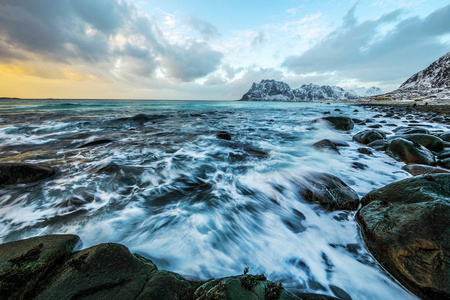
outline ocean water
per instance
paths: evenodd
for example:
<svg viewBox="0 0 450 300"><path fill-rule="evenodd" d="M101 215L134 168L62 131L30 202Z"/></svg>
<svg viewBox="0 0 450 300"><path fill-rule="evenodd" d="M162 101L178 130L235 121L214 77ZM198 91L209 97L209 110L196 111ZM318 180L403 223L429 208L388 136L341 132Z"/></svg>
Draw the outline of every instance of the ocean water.
<svg viewBox="0 0 450 300"><path fill-rule="evenodd" d="M354 189L361 197L371 190L410 176L400 168L404 165L378 151L371 156L358 153L356 149L362 146L351 140L353 135L367 127L358 125L350 132L333 130L324 123L312 121L328 111L333 115L346 115L361 119L372 118L375 112L344 104L252 102L81 100L1 100L0 105L0 162L25 162L46 164L55 167L57 174L46 180L24 185L0 186L0 243L44 234L67 233L80 235L85 247L107 242L118 242L151 259L161 268L204 279L241 274L247 265L253 274L264 273L271 280L282 283L289 290L335 295L348 299L417 299L383 271L364 246L353 212L343 211L328 212L304 200L299 193L303 177L314 171L328 172L339 177ZM313 148L311 144L325 138L347 142L350 147L338 147L342 155ZM78 146L100 139L111 139L111 143L83 148ZM220 140L214 135L218 131L228 131L232 137L232 141ZM395 120L385 119L388 123L405 124L406 118ZM440 125L424 123L438 131ZM389 133L393 127L385 126L381 129ZM353 163L366 165L363 170Z"/></svg>

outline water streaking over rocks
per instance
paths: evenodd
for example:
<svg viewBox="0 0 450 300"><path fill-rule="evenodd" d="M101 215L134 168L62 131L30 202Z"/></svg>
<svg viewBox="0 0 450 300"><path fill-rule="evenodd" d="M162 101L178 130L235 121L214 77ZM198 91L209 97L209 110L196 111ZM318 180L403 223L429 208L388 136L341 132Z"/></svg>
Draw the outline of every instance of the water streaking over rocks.
<svg viewBox="0 0 450 300"><path fill-rule="evenodd" d="M240 274L247 265L254 274L263 273L272 281L281 282L289 290L333 295L345 299L417 299L382 270L365 248L353 212L340 210L330 211L306 199L300 188L317 172L335 175L348 185L361 197L370 191L411 175L402 169L403 164L381 152L373 151L372 155L360 153L361 144L351 140L354 134L368 128L355 123L353 131L337 131L325 122L312 122L322 116L353 116L361 120L373 118L376 112L339 104L307 103L144 101L9 100L0 102L0 163L22 162L52 166L56 171L51 177L31 183L0 186L0 243L46 234L67 233L79 235L87 247L106 242L120 243L151 259L161 268L205 279ZM314 147L315 143L327 138L337 144L338 151ZM381 117L376 120L382 124L404 125L407 118L393 119ZM447 125L423 122L423 126L431 130L445 130ZM384 126L382 130L391 134L394 127Z"/></svg>

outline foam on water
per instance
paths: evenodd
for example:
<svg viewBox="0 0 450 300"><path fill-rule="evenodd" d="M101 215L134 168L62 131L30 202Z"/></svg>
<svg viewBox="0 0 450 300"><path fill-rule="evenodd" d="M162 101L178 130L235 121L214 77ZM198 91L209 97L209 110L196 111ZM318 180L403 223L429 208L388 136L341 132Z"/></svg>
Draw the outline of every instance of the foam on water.
<svg viewBox="0 0 450 300"><path fill-rule="evenodd" d="M57 169L57 175L47 180L25 185L0 187L0 238L2 242L51 233L71 233L80 235L86 247L105 242L118 242L152 259L162 268L203 278L241 274L244 267L249 266L252 273L265 273L269 279L282 282L288 289L362 299L416 299L397 284L380 268L365 248L352 212L344 211L326 212L317 205L306 202L299 193L299 186L306 183L303 177L316 170L338 176L362 196L371 190L410 176L400 169L402 165L379 151L369 156L356 152L359 145L351 140L353 134L366 128L358 125L350 132L335 131L324 124L311 122L325 111L339 107L344 115L352 115L352 107L311 103L174 102L102 101L90 103L79 101L73 103L30 101L23 103L0 105L0 112L4 125L0 125L0 162L19 161L50 164ZM325 138L347 142L350 147L339 147L340 155L315 149L311 144ZM109 144L77 149L80 145L101 138L112 139ZM231 133L232 141L216 139L215 132L225 130ZM363 110L356 116L361 119L372 117L373 113ZM351 165L356 162L365 165L364 169L356 169ZM389 120L401 124L403 120ZM433 124L436 129L446 129Z"/></svg>

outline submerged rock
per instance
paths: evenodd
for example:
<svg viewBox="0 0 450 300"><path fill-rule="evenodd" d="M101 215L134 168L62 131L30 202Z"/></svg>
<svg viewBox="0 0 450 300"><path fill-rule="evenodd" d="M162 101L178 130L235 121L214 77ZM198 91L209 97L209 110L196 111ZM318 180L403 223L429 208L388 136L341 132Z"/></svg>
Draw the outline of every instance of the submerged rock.
<svg viewBox="0 0 450 300"><path fill-rule="evenodd" d="M355 191L348 186L347 184L337 177L331 174L314 172L305 177L305 183L300 186L300 194L308 201L319 203L324 208L331 211L338 210L356 210L359 205L359 198Z"/></svg>
<svg viewBox="0 0 450 300"><path fill-rule="evenodd" d="M90 142L87 143L79 146L76 148L83 148L95 146L109 143L113 142L113 140L107 139L101 139L97 140Z"/></svg>
<svg viewBox="0 0 450 300"><path fill-rule="evenodd" d="M354 135L352 139L357 142L364 144L369 144L374 141L378 140L382 140L386 139L386 135L384 133L377 130L372 130L366 129L368 130L361 131Z"/></svg>
<svg viewBox="0 0 450 300"><path fill-rule="evenodd" d="M340 154L336 144L332 141L328 139L323 139L313 144L313 147L320 149L328 149Z"/></svg>
<svg viewBox="0 0 450 300"><path fill-rule="evenodd" d="M386 150L386 153L395 159L400 160L408 164L413 163L418 164L433 165L437 165L433 154L426 148L416 143L401 138L397 138L392 140Z"/></svg>
<svg viewBox="0 0 450 300"><path fill-rule="evenodd" d="M231 136L230 133L229 133L225 131L220 131L216 132L216 137L220 139L227 140L231 140Z"/></svg>
<svg viewBox="0 0 450 300"><path fill-rule="evenodd" d="M43 179L52 176L55 172L53 168L46 166L34 164L26 163L0 163L0 185L5 184L24 184L29 183Z"/></svg>
<svg viewBox="0 0 450 300"><path fill-rule="evenodd" d="M330 123L334 126L335 129L342 130L349 130L354 128L354 123L352 119L352 118L341 116L328 116L330 117L325 117L318 119L314 120L316 121L320 120L324 120Z"/></svg>
<svg viewBox="0 0 450 300"><path fill-rule="evenodd" d="M361 202L363 207L358 211L356 218L361 227L367 246L374 256L383 266L390 273L409 289L423 299L450 299L450 265L449 261L450 251L450 184L450 174L433 174L408 178L388 185L382 188L371 192L362 198Z"/></svg>

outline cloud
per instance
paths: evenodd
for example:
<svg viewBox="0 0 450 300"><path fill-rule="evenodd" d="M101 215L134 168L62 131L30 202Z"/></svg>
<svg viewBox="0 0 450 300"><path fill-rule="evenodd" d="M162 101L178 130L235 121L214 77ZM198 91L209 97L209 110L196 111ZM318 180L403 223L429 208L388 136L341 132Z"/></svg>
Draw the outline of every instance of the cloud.
<svg viewBox="0 0 450 300"><path fill-rule="evenodd" d="M256 37L252 40L251 45L253 47L255 47L264 43L267 39L265 32L261 30Z"/></svg>
<svg viewBox="0 0 450 300"><path fill-rule="evenodd" d="M135 77L152 77L159 69L170 78L185 81L191 81L209 74L219 67L223 54L214 50L205 42L187 40L175 45L168 40L157 24L134 5L124 0L62 0L58 1L48 0L23 0L19 1L9 0L0 0L0 62L7 63L22 62L26 60L30 63L45 61L58 63L62 66L76 66L81 69L87 65L92 72L101 74L105 77L112 76L131 79ZM207 37L215 34L213 26L198 20L197 26Z"/></svg>
<svg viewBox="0 0 450 300"><path fill-rule="evenodd" d="M211 48L207 43L190 41L187 45L183 46L172 45L167 47L166 53L162 55L162 64L169 76L180 80L186 82L192 81L198 78L204 77L218 68L220 64L223 54L217 51L211 49Z"/></svg>
<svg viewBox="0 0 450 300"><path fill-rule="evenodd" d="M377 19L358 23L355 14L356 6L352 7L343 19L342 25L328 35L314 46L302 54L287 57L281 65L288 70L298 74L317 72L321 73L334 72L344 78L355 78L363 82L372 81L386 82L403 80L425 67L430 63L448 51L448 46L440 41L440 36L450 33L450 27L447 22L450 18L450 4L432 13L425 18L420 18L416 16L406 18L404 10L400 9L384 15Z"/></svg>
<svg viewBox="0 0 450 300"><path fill-rule="evenodd" d="M188 18L188 23L191 27L200 32L200 33L205 40L209 40L215 37L219 36L219 32L216 26L213 25L204 20L201 19L196 16L192 16Z"/></svg>

